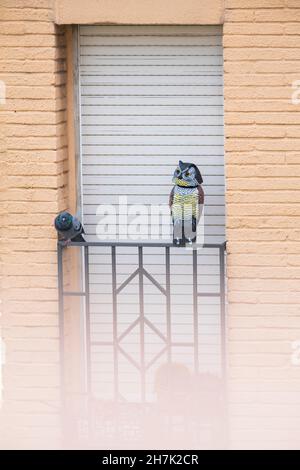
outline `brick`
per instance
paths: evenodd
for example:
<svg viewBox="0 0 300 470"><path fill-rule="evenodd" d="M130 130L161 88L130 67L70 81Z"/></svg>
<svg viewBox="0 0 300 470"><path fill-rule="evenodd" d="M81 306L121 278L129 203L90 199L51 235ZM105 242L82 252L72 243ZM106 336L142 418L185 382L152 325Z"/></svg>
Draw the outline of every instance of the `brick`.
<svg viewBox="0 0 300 470"><path fill-rule="evenodd" d="M300 8L299 2L296 0L285 0L285 6L291 8Z"/></svg>
<svg viewBox="0 0 300 470"><path fill-rule="evenodd" d="M297 205L293 204L288 205L286 204L280 204L276 205L268 204L263 204L257 205L257 203L252 205L248 204L231 204L228 209L227 213L229 217L232 216L262 216L267 215L271 216L275 215L280 216L294 216L296 217L300 215L300 209Z"/></svg>
<svg viewBox="0 0 300 470"><path fill-rule="evenodd" d="M253 123L260 124L277 124L281 125L296 124L300 124L300 119L299 114L296 110L293 112L289 112L283 113L270 111L265 113L257 111L258 112L250 112L246 113L238 112L228 112L225 118L225 123L230 124L249 124ZM249 81L252 80L250 76ZM236 80L238 81L238 77Z"/></svg>
<svg viewBox="0 0 300 470"><path fill-rule="evenodd" d="M10 48L5 48L1 55L1 60L5 60L26 61L41 61L54 60L61 59L65 57L65 51L63 48L51 47L16 47L8 47Z"/></svg>
<svg viewBox="0 0 300 470"><path fill-rule="evenodd" d="M247 242L235 240L237 241L227 243L227 252L231 254L234 253L245 253L270 254L272 253L277 254L281 253L292 254L300 254L300 243L294 242L285 242L284 244L279 241L276 242L269 240L266 242L255 240L257 241L249 241ZM291 280L291 286L293 286L293 282ZM275 281L273 285L276 285Z"/></svg>
<svg viewBox="0 0 300 470"><path fill-rule="evenodd" d="M249 430L257 428L259 429L263 428L267 434L274 432L274 428L279 430L278 437L282 438L285 434L285 440L288 436L288 430L286 421L283 420L282 417L274 416L268 417L267 421L264 417L257 417L249 416L249 419L247 419L247 423L249 423ZM295 431L299 425L299 416L294 416L290 423L290 430L294 429ZM234 417L232 421L233 427L241 424L244 418L240 417ZM250 399L251 395L249 393L248 399L250 404L251 403ZM247 399L247 394L243 394L243 398Z"/></svg>
<svg viewBox="0 0 300 470"><path fill-rule="evenodd" d="M42 402L40 401L32 402L24 400L24 401L20 400L16 400L11 402L11 406L15 413L27 414L29 415L38 413L45 414L53 414L53 410L57 405L56 401L50 402ZM40 371L47 370L47 367L44 365L40 367ZM23 363L21 368L24 368L25 366Z"/></svg>
<svg viewBox="0 0 300 470"><path fill-rule="evenodd" d="M28 21L47 22L51 21L53 17L52 11L47 9L23 8L3 8L1 12L1 21Z"/></svg>
<svg viewBox="0 0 300 470"><path fill-rule="evenodd" d="M39 302L48 301L57 301L57 288L51 289L47 289L39 287L40 288L23 288L25 289L19 288L19 289L11 287L7 295L6 294L6 299L9 300L19 299L23 301L41 301Z"/></svg>
<svg viewBox="0 0 300 470"><path fill-rule="evenodd" d="M228 165L227 168L229 178L242 177L246 178L251 177L266 177L264 178L273 177L295 177L300 176L300 165L278 165L274 166L270 165Z"/></svg>
<svg viewBox="0 0 300 470"><path fill-rule="evenodd" d="M265 87L257 87L227 86L227 99L244 99L242 100L249 99L253 100L262 99L270 100L275 99L285 99L291 101L292 97L291 88L288 86L283 86L279 87L275 86L269 88Z"/></svg>
<svg viewBox="0 0 300 470"><path fill-rule="evenodd" d="M38 414L34 414L30 416L29 416L25 414L18 415L14 417L14 415L12 415L12 419L18 419L18 424L21 426L28 427L26 426L32 427L36 427L40 426L45 427L58 427L60 418L58 414L44 414L40 413Z"/></svg>
<svg viewBox="0 0 300 470"><path fill-rule="evenodd" d="M9 390L9 395L11 399L16 400L18 399L31 401L34 400L41 401L50 400L50 401L59 399L59 391L57 387L53 388L47 387L45 383L45 387L20 387ZM33 362L39 362L39 358L44 354L39 352L39 355L35 354L32 354ZM50 354L49 352L49 357L51 357ZM49 359L52 360L54 359Z"/></svg>
<svg viewBox="0 0 300 470"><path fill-rule="evenodd" d="M229 23L236 22L240 23L243 22L247 23L247 22L251 23L254 22L255 16L255 11L251 10L230 10L226 9L225 12L225 23Z"/></svg>
<svg viewBox="0 0 300 470"><path fill-rule="evenodd" d="M0 4L4 7L15 8L26 8L49 9L51 8L51 2L48 1L50 0L2 0Z"/></svg>
<svg viewBox="0 0 300 470"><path fill-rule="evenodd" d="M282 329L292 334L292 340L296 337L300 327L299 317L287 316L265 316L256 314L252 316L236 316L229 320L230 335L235 333L237 341L239 338L237 332L244 329L247 336L249 330L253 336L253 332L259 329L260 333L254 338L257 340L262 337L266 337L262 334L266 331L271 334L279 332L278 340L283 338L280 336ZM256 280L257 284L263 282L260 280ZM298 329L294 334L292 333L294 329ZM276 283L281 283L284 281L280 280ZM291 345L289 342L290 352L291 350ZM256 283L252 279L251 283ZM270 333L270 329L273 329L272 333ZM262 283L265 284L266 280Z"/></svg>
<svg viewBox="0 0 300 470"><path fill-rule="evenodd" d="M22 233L17 226L13 227L6 227L3 231L3 235L8 237L9 233L12 234L11 230L14 230L14 237L26 238L35 239L44 239L43 234L45 230L49 230L49 225L47 226L33 227L29 227L23 226L22 229ZM57 235L55 230L53 229L52 231L52 223L51 225L51 232L48 233L48 238L57 240Z"/></svg>
<svg viewBox="0 0 300 470"><path fill-rule="evenodd" d="M37 284L36 276L27 276L23 277L10 276L6 276L2 282L2 286L4 290L12 287L10 286L19 287L34 288ZM57 288L57 276L39 276L38 280L40 288ZM49 249L47 243L44 249L47 250ZM53 244L57 244L55 240L51 240ZM28 250L32 253L35 250ZM32 246L32 241L29 241L31 244ZM20 240L17 241L20 242ZM14 250L17 251L17 249Z"/></svg>
<svg viewBox="0 0 300 470"><path fill-rule="evenodd" d="M255 416L255 412L259 411L259 415L262 417L264 416L269 418L273 416L282 417L286 416L286 414L289 410L291 413L290 403L282 404L276 404L270 403L272 404L262 404L264 405L258 404L249 405L248 411L249 415ZM243 409L242 405L234 405L234 414L237 416L243 416ZM300 409L298 406L294 411L293 415L299 417Z"/></svg>
<svg viewBox="0 0 300 470"><path fill-rule="evenodd" d="M51 60L16 60L8 59L4 61L0 59L0 64L2 73L40 73L53 72L57 72L60 66Z"/></svg>
<svg viewBox="0 0 300 470"><path fill-rule="evenodd" d="M13 113L25 111L26 112L34 111L43 112L43 111L50 112L56 111L56 103L51 100L39 99L41 100L19 100L15 99L15 100L11 99L7 105L7 111Z"/></svg>
<svg viewBox="0 0 300 470"><path fill-rule="evenodd" d="M228 217L227 226L230 228L241 228L239 227L250 228L293 228L295 225L295 217L274 216L270 216L264 215L263 216L257 217L252 216L246 217Z"/></svg>
<svg viewBox="0 0 300 470"><path fill-rule="evenodd" d="M31 427L24 427L16 426L14 436L14 443L18 443L18 448L23 449L30 449L35 450L35 447L41 445L40 450L45 449L57 449L61 447L61 442L57 428L49 428L41 426Z"/></svg>
<svg viewBox="0 0 300 470"><path fill-rule="evenodd" d="M20 326L27 327L40 326L52 327L50 326L58 327L58 317L55 312L52 314L46 314L48 313L42 314L39 313L35 314L29 313L23 314L19 314L15 313L10 315L9 322L10 326Z"/></svg>
<svg viewBox="0 0 300 470"><path fill-rule="evenodd" d="M290 268L283 267L274 269L274 267L266 266L268 267L260 266L259 267L253 266L246 266L248 267L240 266L232 266L227 268L227 274L229 278L233 277L240 278L244 278L246 275L248 279L254 278L263 279L267 278L269 279L273 277L275 279L300 279L300 267L288 267ZM283 308L281 305L281 315ZM287 308L284 306L284 310ZM298 307L298 312L300 309Z"/></svg>
<svg viewBox="0 0 300 470"><path fill-rule="evenodd" d="M259 403L264 403L269 404L278 402L278 400L287 401L288 403L299 404L299 397L296 393L285 391L287 392L275 393L255 393L248 391L237 391L231 394L236 402L253 403L255 400ZM270 420L268 420L268 424L272 426L280 421L282 425L282 418L275 415L275 416L270 417ZM249 419L250 425L254 425L262 422L263 418L261 417L251 417L250 415ZM296 426L300 425L299 424L299 417L296 416L291 419L291 423ZM233 423L237 423L241 422L240 418L232 417Z"/></svg>
<svg viewBox="0 0 300 470"><path fill-rule="evenodd" d="M269 439L269 433L266 432L266 430L261 428L259 433L249 431L242 430L238 433L233 433L232 437L235 443L234 450L276 450L280 447L281 450L292 450L298 448L298 444L296 438L294 441L288 440L288 442L284 441L281 437L276 440Z"/></svg>
<svg viewBox="0 0 300 470"><path fill-rule="evenodd" d="M280 61L285 58L288 51L284 48L270 48L272 47L261 48L257 47L257 48L252 47L246 48L241 48L235 47L237 48L225 48L224 53L224 59L227 61L259 61L257 60L264 61L264 60L271 61Z"/></svg>
<svg viewBox="0 0 300 470"><path fill-rule="evenodd" d="M19 111L16 113L12 113L14 112L7 113L7 117L6 121L8 125L16 124L39 125L44 125L55 124L60 122L64 122L65 118L65 113L63 112L57 113L53 111L34 112L30 111Z"/></svg>
<svg viewBox="0 0 300 470"><path fill-rule="evenodd" d="M282 302L285 306L290 303L293 304L299 303L300 299L300 292L290 292L286 293L282 292L270 292L256 293L252 291L250 292L238 292L228 292L228 298L229 302L234 303L252 303L269 304L278 303ZM299 332L299 338L300 336L300 330Z"/></svg>
<svg viewBox="0 0 300 470"><path fill-rule="evenodd" d="M49 48L50 47L56 47L59 43L63 43L64 38L63 37L58 40L56 34L22 34L22 48L29 47L38 48L45 47ZM14 28L10 34L5 35L3 34L0 38L0 46L10 48L20 48L20 34L14 34Z"/></svg>
<svg viewBox="0 0 300 470"><path fill-rule="evenodd" d="M266 8L270 9L279 8L283 8L287 5L285 0L253 0L249 2L249 0L225 0L225 7L229 9L249 9L249 8L253 9Z"/></svg>
<svg viewBox="0 0 300 470"><path fill-rule="evenodd" d="M265 152L253 151L251 152L231 152L226 155L226 169L228 165L247 165L252 166L261 164L266 165L270 164L275 165L280 165L288 163L288 157L285 153L281 152ZM276 189L272 192L276 195ZM282 196L284 197L284 193Z"/></svg>
<svg viewBox="0 0 300 470"><path fill-rule="evenodd" d="M46 300L42 301L38 301L17 299L15 300L11 300L6 302L7 310L9 314L11 313L22 314L26 315L31 313L36 314L57 314L58 305L57 301L48 301Z"/></svg>
<svg viewBox="0 0 300 470"><path fill-rule="evenodd" d="M286 48L299 48L299 43L297 35L293 36L273 35L268 35L264 34L260 35L247 35L243 34L231 35L225 37L223 44L225 48L230 47L235 48L263 48L281 48L285 51Z"/></svg>
<svg viewBox="0 0 300 470"><path fill-rule="evenodd" d="M239 138L241 137L252 138L250 137L257 138L263 137L278 138L283 138L288 135L287 128L280 125L275 126L273 125L267 126L259 125L253 124L255 125L227 125L225 131L226 137L235 137Z"/></svg>
<svg viewBox="0 0 300 470"><path fill-rule="evenodd" d="M57 387L59 386L59 375L56 370L56 375L47 375L47 377L44 376L34 375L18 376L16 375L10 379L11 386L15 388L19 388L20 386L25 388L34 387ZM28 419L32 418L32 414Z"/></svg>
<svg viewBox="0 0 300 470"><path fill-rule="evenodd" d="M254 73L258 74L263 73L281 73L294 74L299 72L300 66L296 61L290 60L281 61L275 60L256 60L251 61L244 58L244 60L234 61L232 60L230 64L225 61L224 68L225 75L229 70L235 73L241 73L242 69L244 73Z"/></svg>
<svg viewBox="0 0 300 470"><path fill-rule="evenodd" d="M45 73L41 73L31 74L21 73L13 74L7 73L4 75L2 77L9 86L42 86L40 85L47 86L52 86L56 84L57 76L54 72L49 72ZM9 119L9 117L13 117L13 112L7 115Z"/></svg>
<svg viewBox="0 0 300 470"><path fill-rule="evenodd" d="M299 231L295 230L293 231L285 229L248 229L250 228L230 229L229 226L227 231L228 235L228 245L230 242L235 243L238 241L241 242L247 240L247 232L248 234L248 241L257 241L257 243L265 242L267 241L271 243L275 241L280 242L289 240L294 242L295 241L299 241Z"/></svg>
<svg viewBox="0 0 300 470"><path fill-rule="evenodd" d="M65 150L53 149L55 150L42 150L36 149L38 150L32 151L25 149L20 150L14 149L16 150L7 150L6 155L8 161L19 161L22 163L30 163L34 162L41 163L49 163L63 161L66 157ZM41 191L35 194L43 194L42 188Z"/></svg>
<svg viewBox="0 0 300 470"><path fill-rule="evenodd" d="M250 180L246 178L231 178L233 179L228 178L228 189L233 191L234 190L273 190L275 183L277 191L284 190L298 190L299 186L297 188L297 178L278 178L274 181L272 178L268 179L252 178Z"/></svg>
<svg viewBox="0 0 300 470"><path fill-rule="evenodd" d="M282 22L280 23L296 22L300 21L300 9L287 9L283 10L279 9L268 10L268 9L264 10L262 9L255 11L254 15L255 22Z"/></svg>
<svg viewBox="0 0 300 470"><path fill-rule="evenodd" d="M35 188L42 187L52 189L50 188L56 189L65 182L63 180L60 174L60 177L52 176L47 177L43 176L40 177L36 176L15 176L7 177L4 181L9 187L20 188Z"/></svg>
<svg viewBox="0 0 300 470"><path fill-rule="evenodd" d="M26 339L31 338L35 339L36 338L40 339L43 338L58 338L58 332L55 326L49 327L51 326L41 326L29 327L19 326L12 329L10 334L10 338L21 338ZM26 370L29 370L32 372L30 373L37 372L36 369L29 366L27 368L20 370L18 374L18 369L15 369L15 374L18 375L22 375L26 373ZM57 373L57 366L50 365L47 369L49 374L49 370L54 370L55 373ZM46 374L45 370L43 374Z"/></svg>
<svg viewBox="0 0 300 470"><path fill-rule="evenodd" d="M37 269L41 266L48 264L50 269L52 266L52 264L56 265L56 260L55 253L47 252L40 252L37 257L37 252L35 252L35 260L34 264L29 264L30 258L29 254L26 251L25 253L19 252L15 252L7 254L5 252L3 255L3 262L6 262L10 255L11 257L11 270L13 274L16 274L15 270L19 265L18 263L28 264L28 266ZM51 228L52 230L52 225Z"/></svg>
<svg viewBox="0 0 300 470"><path fill-rule="evenodd" d="M34 35L45 34L45 35L52 34L57 34L57 28L54 23L50 22L45 22L23 21L2 21L1 26L1 35L22 35L30 34Z"/></svg>
<svg viewBox="0 0 300 470"><path fill-rule="evenodd" d="M26 100L35 99L48 100L55 99L56 91L54 87L37 86L33 88L30 86L23 86L19 87L7 86L7 99L19 99Z"/></svg>
<svg viewBox="0 0 300 470"><path fill-rule="evenodd" d="M6 166L7 170L11 176L33 176L38 175L42 176L46 175L50 176L54 176L63 172L63 166L62 162L56 163L58 162L48 163L40 163L38 166L28 162L26 163L18 162L16 163L7 163Z"/></svg>
<svg viewBox="0 0 300 470"><path fill-rule="evenodd" d="M237 73L229 75L225 74L224 80L224 84L230 86L252 86L250 87L259 86L266 86L266 82L270 87L275 86L290 86L294 79L294 75L290 75L291 78L289 80L289 75L285 74L239 74Z"/></svg>
<svg viewBox="0 0 300 470"><path fill-rule="evenodd" d="M269 341L263 336L255 337L255 334L248 335L253 339L249 341L248 336L242 334L239 341L237 338L239 331L238 331L233 339L230 335L231 342L230 340L229 350L230 354L271 354L290 354L291 349L289 341L284 342L283 339L284 339L283 334L279 341L275 341L276 338L272 337ZM234 338L238 340L234 341ZM249 329L249 334L251 331ZM259 340L261 337L261 341Z"/></svg>
<svg viewBox="0 0 300 470"><path fill-rule="evenodd" d="M284 34L288 35L291 34L299 34L299 23L295 22L297 23L288 23L284 24ZM296 1L298 0L294 0Z"/></svg>
<svg viewBox="0 0 300 470"><path fill-rule="evenodd" d="M238 389L249 390L261 390L263 386L263 388L269 391L274 391L276 386L276 390L281 390L283 385L285 385L284 389L286 389L289 384L294 385L294 379L287 383L286 379L290 377L289 371L285 368L281 367L273 368L275 367L258 367L256 368L251 366L245 367L237 367L233 366L231 369L232 377L233 380L231 381L232 389L236 390L238 384ZM280 380L281 388L277 384Z"/></svg>
<svg viewBox="0 0 300 470"><path fill-rule="evenodd" d="M268 265L276 267L282 266L286 266L290 260L295 259L295 255L275 254L256 255L256 254L233 254L229 259L228 266L235 266L239 265L246 266L268 266Z"/></svg>
<svg viewBox="0 0 300 470"><path fill-rule="evenodd" d="M290 355L283 355L279 353L277 354L272 354L268 355L261 353L256 354L235 354L230 356L230 365L235 366L235 365L246 366L260 367L261 366L268 367L266 366L273 367L283 367L290 363Z"/></svg>
<svg viewBox="0 0 300 470"><path fill-rule="evenodd" d="M286 163L289 164L299 164L300 162L300 157L299 153L295 153L289 152L286 156Z"/></svg>
<svg viewBox="0 0 300 470"><path fill-rule="evenodd" d="M15 124L6 126L7 132L7 136L16 137L52 137L57 135L55 130L60 126L54 125L40 125L30 124L26 125L22 124Z"/></svg>
<svg viewBox="0 0 300 470"><path fill-rule="evenodd" d="M29 212L32 214L35 213L48 213L55 214L57 211L57 202L53 201L54 202L30 202L30 204L21 202L15 202L6 204L7 211L11 213L18 214L25 214ZM45 245L49 250L49 244L46 239L44 247L39 245L39 249L36 245L32 249L36 250L45 249ZM21 247L19 240L18 240L14 247L10 242L9 244L12 248L20 250L24 244ZM53 241L50 245L53 246Z"/></svg>
<svg viewBox="0 0 300 470"><path fill-rule="evenodd" d="M269 23L264 24L258 23L245 23L243 22L239 23L235 23L225 22L223 28L225 39L227 39L227 36L234 35L269 35L296 34L299 27L298 23L291 25L293 24Z"/></svg>

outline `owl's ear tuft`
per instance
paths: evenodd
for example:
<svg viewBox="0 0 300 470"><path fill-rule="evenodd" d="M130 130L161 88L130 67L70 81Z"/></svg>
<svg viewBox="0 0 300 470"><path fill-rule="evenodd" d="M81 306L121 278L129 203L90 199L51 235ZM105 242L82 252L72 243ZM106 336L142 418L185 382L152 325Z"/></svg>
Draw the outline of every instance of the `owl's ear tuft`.
<svg viewBox="0 0 300 470"><path fill-rule="evenodd" d="M196 166L196 177L198 184L202 184L203 183L203 179L200 171Z"/></svg>
<svg viewBox="0 0 300 470"><path fill-rule="evenodd" d="M179 162L179 168L182 169L182 168L184 165L184 164L180 159Z"/></svg>
<svg viewBox="0 0 300 470"><path fill-rule="evenodd" d="M200 171L198 167L196 167L198 166L194 164L190 165L193 166L195 170L196 174L196 179L199 185L203 183L203 179Z"/></svg>

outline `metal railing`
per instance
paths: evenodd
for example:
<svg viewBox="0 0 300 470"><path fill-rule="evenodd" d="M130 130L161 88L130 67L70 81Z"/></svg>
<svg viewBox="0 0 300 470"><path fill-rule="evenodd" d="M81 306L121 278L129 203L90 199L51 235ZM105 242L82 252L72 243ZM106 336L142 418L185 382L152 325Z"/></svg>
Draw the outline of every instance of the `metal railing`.
<svg viewBox="0 0 300 470"><path fill-rule="evenodd" d="M64 285L63 253L66 247L63 243L58 242L58 271L59 305L60 364L62 400L65 404L65 372L64 368L65 360L65 322L64 318L65 298L72 296L84 298L85 330L85 360L87 397L92 396L92 377L91 350L93 346L111 346L113 357L113 379L114 401L122 400L119 390L119 358L121 354L139 371L140 383L140 403L146 403L146 371L165 353L168 363L172 363L172 351L174 347L187 347L192 348L194 374L199 372L199 297L218 297L220 302L220 361L222 381L225 385L226 379L226 320L225 306L226 302L225 285L225 265L226 243L204 244L201 248L215 249L218 256L218 266L219 288L218 292L199 292L198 283L198 266L197 249L189 250L192 257L192 310L193 340L189 342L174 342L172 338L171 274L170 252L180 249L168 242L72 242L66 246L71 247L81 247L83 251L83 290L73 291L65 290ZM90 248L103 247L110 249L111 274L112 336L109 342L94 341L91 337L91 314L90 271ZM138 279L138 286L137 303L140 310L137 317L120 335L118 329L118 296L133 279ZM164 333L145 315L144 286L145 277L152 283L166 300L165 305L165 315L166 329ZM137 249L138 261L138 266L121 284L117 285L117 256L119 247L129 247ZM160 248L164 250L165 277L163 285L151 274L145 269L144 248ZM145 325L161 339L163 346L160 352L155 355L150 362L146 363L145 346ZM138 361L123 349L121 342L136 326L139 326L139 352L140 356Z"/></svg>

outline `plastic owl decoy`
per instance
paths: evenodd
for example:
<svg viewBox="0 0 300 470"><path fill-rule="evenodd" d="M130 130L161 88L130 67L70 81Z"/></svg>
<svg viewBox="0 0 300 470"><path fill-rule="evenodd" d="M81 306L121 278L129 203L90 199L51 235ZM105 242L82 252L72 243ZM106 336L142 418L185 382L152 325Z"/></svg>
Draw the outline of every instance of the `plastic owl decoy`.
<svg viewBox="0 0 300 470"><path fill-rule="evenodd" d="M184 246L188 244L196 243L197 231L197 225L200 219L204 202L204 192L201 185L203 181L201 174L198 168L195 164L180 161L174 173L172 181L174 185L170 194L169 203L171 211L173 226L173 244L180 246Z"/></svg>

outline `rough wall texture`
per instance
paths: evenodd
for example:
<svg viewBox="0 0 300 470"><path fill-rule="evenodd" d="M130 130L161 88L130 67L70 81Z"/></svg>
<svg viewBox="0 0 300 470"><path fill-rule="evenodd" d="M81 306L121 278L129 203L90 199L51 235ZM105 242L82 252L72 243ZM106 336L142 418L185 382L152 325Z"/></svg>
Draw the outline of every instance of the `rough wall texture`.
<svg viewBox="0 0 300 470"><path fill-rule="evenodd" d="M88 0L88 7L80 0L55 0L55 20L57 24L89 24L96 23L103 24L107 23L124 24L173 24L177 25L184 24L221 24L223 15L223 6L224 0L209 0L209 5L207 0L141 0Z"/></svg>
<svg viewBox="0 0 300 470"><path fill-rule="evenodd" d="M56 235L52 227L54 215L66 206L67 163L66 159L65 90L66 73L64 28L56 27L53 21L53 2L48 0L2 0L0 14L0 79L6 82L6 104L1 107L2 120L1 127L1 261L3 276L2 291L3 313L2 317L3 333L6 345L6 364L4 372L5 390L2 416L5 427L1 442L3 446L21 447L55 446L59 441L58 393L58 341Z"/></svg>
<svg viewBox="0 0 300 470"><path fill-rule="evenodd" d="M299 48L300 20L300 2L296 0L225 0L224 48L225 66L225 109L227 214L229 313L229 343L230 357L232 446L237 447L277 448L299 447L300 413L300 369L291 364L292 341L300 339L300 232L299 228L300 122L300 105L292 102L292 83L300 78Z"/></svg>

